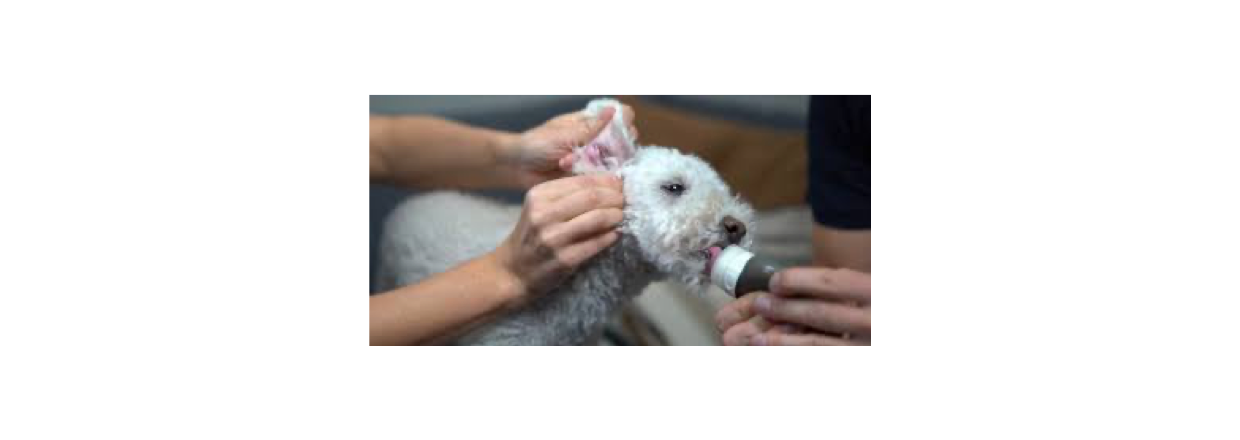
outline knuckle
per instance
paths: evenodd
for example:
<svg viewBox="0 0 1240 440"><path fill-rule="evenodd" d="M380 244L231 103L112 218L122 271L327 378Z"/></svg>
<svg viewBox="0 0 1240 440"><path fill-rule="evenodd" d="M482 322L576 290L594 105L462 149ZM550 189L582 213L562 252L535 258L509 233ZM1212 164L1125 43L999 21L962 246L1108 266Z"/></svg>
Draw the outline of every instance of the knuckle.
<svg viewBox="0 0 1240 440"><path fill-rule="evenodd" d="M551 231L544 229L537 232L537 238L539 242L544 245L548 245L553 242L555 238Z"/></svg>
<svg viewBox="0 0 1240 440"><path fill-rule="evenodd" d="M774 277L771 288L778 292L787 292L790 287L789 279L794 276L791 271L787 271L786 273L778 277Z"/></svg>
<svg viewBox="0 0 1240 440"><path fill-rule="evenodd" d="M558 270L565 271L570 271L575 265L569 253L562 250L557 250L554 254L553 260Z"/></svg>
<svg viewBox="0 0 1240 440"><path fill-rule="evenodd" d="M585 192L584 197L586 203L591 206L595 206L599 205L602 200L602 191L596 188L593 188Z"/></svg>
<svg viewBox="0 0 1240 440"><path fill-rule="evenodd" d="M548 216L545 210L539 209L535 209L530 211L528 217L533 229L540 230L546 224L548 220Z"/></svg>
<svg viewBox="0 0 1240 440"><path fill-rule="evenodd" d="M600 174L592 176L594 177L589 181L594 182L594 185L603 187L610 186L612 181L614 181L612 176L607 174Z"/></svg>
<svg viewBox="0 0 1240 440"><path fill-rule="evenodd" d="M546 184L540 184L533 187L527 192L527 196L528 202L533 202L541 200L544 196L546 191Z"/></svg>
<svg viewBox="0 0 1240 440"><path fill-rule="evenodd" d="M611 226L610 215L605 211L595 211L592 215L593 217L591 221L592 227L596 230L601 230Z"/></svg>
<svg viewBox="0 0 1240 440"><path fill-rule="evenodd" d="M531 251L530 254L539 261L549 261L554 254L554 249L538 242L533 242L530 247Z"/></svg>

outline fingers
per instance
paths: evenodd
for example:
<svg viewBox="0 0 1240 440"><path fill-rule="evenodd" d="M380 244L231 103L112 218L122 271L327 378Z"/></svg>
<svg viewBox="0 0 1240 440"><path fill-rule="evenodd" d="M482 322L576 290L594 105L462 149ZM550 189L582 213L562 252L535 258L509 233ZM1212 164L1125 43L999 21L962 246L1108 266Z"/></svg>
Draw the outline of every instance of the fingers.
<svg viewBox="0 0 1240 440"><path fill-rule="evenodd" d="M545 182L534 187L528 192L527 197L541 202L551 202L583 188L594 187L607 187L621 192L623 188L619 177L611 174L591 174L569 177Z"/></svg>
<svg viewBox="0 0 1240 440"><path fill-rule="evenodd" d="M554 221L568 221L593 210L613 208L624 208L625 200L621 191L605 186L595 186L578 189L556 200L549 209L550 214L547 220Z"/></svg>
<svg viewBox="0 0 1240 440"><path fill-rule="evenodd" d="M846 346L859 345L858 342L816 333L803 333L789 332L780 328L772 328L772 329L760 334L755 335L750 338L751 345L772 345L795 346Z"/></svg>
<svg viewBox="0 0 1240 440"><path fill-rule="evenodd" d="M722 338L724 345L735 346L749 345L750 339L754 336L763 332L752 323L748 322L743 322L732 327L722 334Z"/></svg>
<svg viewBox="0 0 1240 440"><path fill-rule="evenodd" d="M750 345L752 338L770 329L771 324L760 317L754 317L746 321L740 323L733 326L723 333L722 337L724 345Z"/></svg>
<svg viewBox="0 0 1240 440"><path fill-rule="evenodd" d="M754 299L757 295L753 294L749 294L727 304L719 310L716 316L716 322L717 328L721 334L725 332L732 327L753 317L755 313L752 309L752 304Z"/></svg>
<svg viewBox="0 0 1240 440"><path fill-rule="evenodd" d="M797 324L780 324L772 327L772 331L777 331L783 333L803 333L809 331L804 327Z"/></svg>
<svg viewBox="0 0 1240 440"><path fill-rule="evenodd" d="M570 152L561 158L558 163L559 168L564 172L568 172L572 171L573 163L575 159L574 154Z"/></svg>
<svg viewBox="0 0 1240 440"><path fill-rule="evenodd" d="M619 232L612 231L589 239L583 242L569 246L560 251L557 255L561 262L569 267L577 267L600 252L616 242L619 238Z"/></svg>
<svg viewBox="0 0 1240 440"><path fill-rule="evenodd" d="M793 296L808 296L830 300L853 301L863 304L870 304L870 279L868 274L845 269L813 268L791 268L775 274L770 283L771 292L777 295L786 297Z"/></svg>
<svg viewBox="0 0 1240 440"><path fill-rule="evenodd" d="M567 246L607 232L612 232L623 219L623 210L616 208L605 208L592 210L570 220L552 227L548 232L544 241L554 247Z"/></svg>
<svg viewBox="0 0 1240 440"><path fill-rule="evenodd" d="M850 333L869 336L870 328L870 312L866 309L815 299L780 298L769 294L761 294L754 301L753 309L760 315L769 320L798 324L823 332Z"/></svg>

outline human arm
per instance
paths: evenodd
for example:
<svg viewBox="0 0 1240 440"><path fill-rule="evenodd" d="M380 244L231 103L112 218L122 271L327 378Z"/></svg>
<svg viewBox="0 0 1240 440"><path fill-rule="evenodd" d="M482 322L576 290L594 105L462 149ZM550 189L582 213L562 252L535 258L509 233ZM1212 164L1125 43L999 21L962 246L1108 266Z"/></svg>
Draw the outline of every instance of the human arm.
<svg viewBox="0 0 1240 440"><path fill-rule="evenodd" d="M717 323L726 345L870 345L870 279L868 274L848 269L808 268L791 268L778 273L772 278L770 292L755 292L729 304L717 314Z"/></svg>

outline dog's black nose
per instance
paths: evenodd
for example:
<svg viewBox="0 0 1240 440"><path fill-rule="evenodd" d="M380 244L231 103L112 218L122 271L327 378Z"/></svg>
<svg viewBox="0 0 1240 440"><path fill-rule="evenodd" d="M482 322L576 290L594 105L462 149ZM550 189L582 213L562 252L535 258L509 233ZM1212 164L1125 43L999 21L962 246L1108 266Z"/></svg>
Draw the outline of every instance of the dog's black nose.
<svg viewBox="0 0 1240 440"><path fill-rule="evenodd" d="M746 226L738 220L730 216L726 216L722 219L721 224L725 231L729 242L733 244L739 244L746 233Z"/></svg>

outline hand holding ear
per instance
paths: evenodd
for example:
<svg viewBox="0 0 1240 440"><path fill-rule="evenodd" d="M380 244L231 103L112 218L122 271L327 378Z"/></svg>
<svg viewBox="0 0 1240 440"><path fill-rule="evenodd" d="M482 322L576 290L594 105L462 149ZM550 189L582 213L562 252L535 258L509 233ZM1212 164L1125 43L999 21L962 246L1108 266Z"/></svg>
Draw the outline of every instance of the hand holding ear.
<svg viewBox="0 0 1240 440"><path fill-rule="evenodd" d="M590 118L583 111L564 114L551 119L539 126L513 137L510 143L501 150L500 161L512 166L516 176L517 183L522 187L529 188L546 181L567 176L572 167L574 147L584 145L598 137L616 115L613 109L605 109L594 118ZM627 129L636 137L636 128L633 124L635 113L630 106L624 105L622 118L627 124Z"/></svg>

